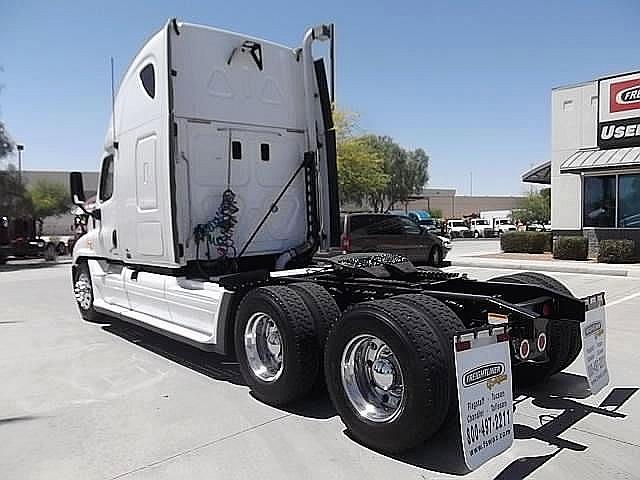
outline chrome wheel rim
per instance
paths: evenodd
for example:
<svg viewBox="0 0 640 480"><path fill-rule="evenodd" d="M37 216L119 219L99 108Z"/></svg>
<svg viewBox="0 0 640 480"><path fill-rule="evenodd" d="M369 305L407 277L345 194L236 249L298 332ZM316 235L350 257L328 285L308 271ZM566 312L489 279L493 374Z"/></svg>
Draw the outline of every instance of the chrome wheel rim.
<svg viewBox="0 0 640 480"><path fill-rule="evenodd" d="M91 308L92 302L92 289L90 277L86 272L82 272L78 277L74 285L74 294L77 301L80 306L83 310L87 310Z"/></svg>
<svg viewBox="0 0 640 480"><path fill-rule="evenodd" d="M348 400L359 416L376 423L391 422L397 418L404 409L405 401L405 390L402 369L397 358L389 346L376 336L365 334L354 337L347 345L343 352L341 362L341 370L342 384Z"/></svg>
<svg viewBox="0 0 640 480"><path fill-rule="evenodd" d="M274 382L281 376L283 369L283 349L282 338L278 328L275 322L270 315L262 312L255 312L249 319L245 328L244 339L244 343L245 351L249 366L256 377L265 382Z"/></svg>

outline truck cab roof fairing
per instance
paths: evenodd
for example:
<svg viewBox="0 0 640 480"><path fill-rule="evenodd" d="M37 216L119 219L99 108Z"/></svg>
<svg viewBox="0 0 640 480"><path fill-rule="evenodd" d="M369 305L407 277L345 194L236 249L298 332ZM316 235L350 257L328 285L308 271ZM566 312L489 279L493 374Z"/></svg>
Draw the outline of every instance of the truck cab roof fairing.
<svg viewBox="0 0 640 480"><path fill-rule="evenodd" d="M217 251L202 253L206 246L198 249L193 233L195 226L209 223L221 204L223 191L229 189L234 192L239 210L233 236L235 247L239 253L254 230L259 229L243 256L279 255L301 245L307 238L307 222L304 172L298 174L263 225L261 221L271 204L278 198L280 191L302 164L307 147L305 137L307 126L302 58L296 50L251 36L185 23L178 23L179 35L170 34L172 75L173 113L177 128L175 153L176 176L176 196L179 238L184 239L185 260L217 258ZM253 46L261 52L252 54Z"/></svg>

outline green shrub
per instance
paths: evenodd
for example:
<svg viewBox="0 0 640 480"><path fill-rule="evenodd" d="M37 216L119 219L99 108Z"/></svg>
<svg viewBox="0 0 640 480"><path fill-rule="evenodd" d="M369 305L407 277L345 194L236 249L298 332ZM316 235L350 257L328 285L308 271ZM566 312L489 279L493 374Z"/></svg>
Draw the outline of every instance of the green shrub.
<svg viewBox="0 0 640 480"><path fill-rule="evenodd" d="M599 242L599 248L597 260L598 262L609 263L631 263L634 259L634 249L635 245L633 240L619 239L621 240L603 240Z"/></svg>
<svg viewBox="0 0 640 480"><path fill-rule="evenodd" d="M553 257L558 259L573 260L586 260L588 253L588 239L581 236L561 236L556 239L553 248Z"/></svg>
<svg viewBox="0 0 640 480"><path fill-rule="evenodd" d="M543 253L548 241L547 234L540 232L510 232L504 233L501 237L501 247L504 253Z"/></svg>

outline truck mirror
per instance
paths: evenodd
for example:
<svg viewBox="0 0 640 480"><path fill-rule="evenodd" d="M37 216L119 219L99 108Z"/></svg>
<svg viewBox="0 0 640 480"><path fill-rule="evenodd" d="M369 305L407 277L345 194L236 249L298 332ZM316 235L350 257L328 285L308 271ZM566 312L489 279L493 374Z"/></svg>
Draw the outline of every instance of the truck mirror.
<svg viewBox="0 0 640 480"><path fill-rule="evenodd" d="M84 190L82 172L70 172L70 179L71 199L75 205L84 205L86 199Z"/></svg>

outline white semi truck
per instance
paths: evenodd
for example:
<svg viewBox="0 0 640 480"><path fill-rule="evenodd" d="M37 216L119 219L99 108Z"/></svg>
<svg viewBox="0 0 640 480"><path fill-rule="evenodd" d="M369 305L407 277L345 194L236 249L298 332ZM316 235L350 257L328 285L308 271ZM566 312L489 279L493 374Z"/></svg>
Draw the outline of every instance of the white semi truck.
<svg viewBox="0 0 640 480"><path fill-rule="evenodd" d="M250 36L171 20L145 44L128 68L120 84L102 154L97 202L90 212L96 226L76 241L73 253L73 291L83 318L97 322L102 314L137 324L205 350L237 356L242 375L256 398L277 406L308 396L316 385L325 383L337 411L355 440L384 452L399 452L421 443L438 431L448 414L480 380L493 388L510 387L512 368L517 383L535 383L563 370L581 351L580 323L585 321L586 302L601 302L601 295L579 300L557 281L536 273L508 275L484 283L434 269L418 269L402 257L371 253L332 257L315 255L340 243L335 134L332 125L330 91L323 61L312 56L312 45L332 39L332 27L324 24L307 30L300 48L290 48ZM483 336L501 341L507 356L488 366L473 360L465 371L459 356L471 347L472 340ZM85 208L81 173L71 173L71 193L76 205ZM484 442L477 423L467 429L468 442ZM511 402L506 402L499 428L509 429Z"/></svg>
<svg viewBox="0 0 640 480"><path fill-rule="evenodd" d="M512 214L512 210L496 210L494 211L486 211L480 212L480 218L488 220L490 223L492 228L496 234L500 236L505 233L518 230L511 219Z"/></svg>

